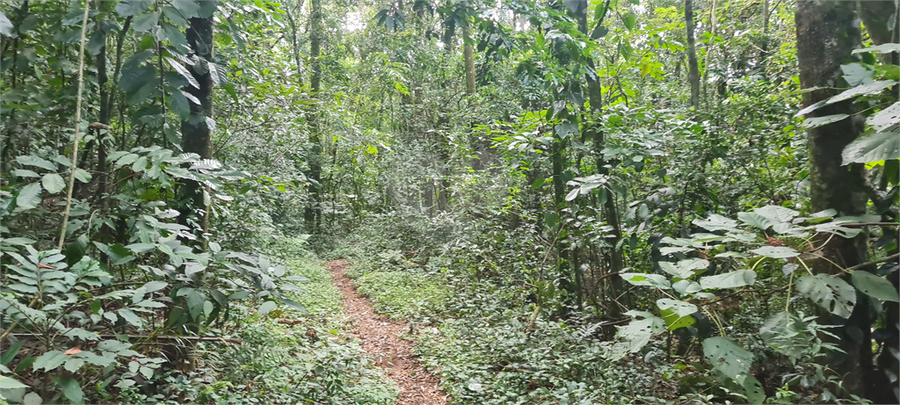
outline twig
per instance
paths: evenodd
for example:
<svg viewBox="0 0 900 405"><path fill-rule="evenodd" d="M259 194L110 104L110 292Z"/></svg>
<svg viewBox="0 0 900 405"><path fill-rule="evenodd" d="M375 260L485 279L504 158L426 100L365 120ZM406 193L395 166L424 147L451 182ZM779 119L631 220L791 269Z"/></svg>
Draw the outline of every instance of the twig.
<svg viewBox="0 0 900 405"><path fill-rule="evenodd" d="M72 154L72 169L70 173L65 209L60 234L58 249L62 249L64 245L66 235L67 225L69 219L75 179L75 174L77 166L78 148L81 132L81 114L84 68L84 60L86 32L90 6L90 0L86 0L85 3L80 41L78 83L76 103L75 130Z"/></svg>
<svg viewBox="0 0 900 405"><path fill-rule="evenodd" d="M842 270L846 272L853 270L871 265L894 260L900 258L900 252L883 258L858 264Z"/></svg>

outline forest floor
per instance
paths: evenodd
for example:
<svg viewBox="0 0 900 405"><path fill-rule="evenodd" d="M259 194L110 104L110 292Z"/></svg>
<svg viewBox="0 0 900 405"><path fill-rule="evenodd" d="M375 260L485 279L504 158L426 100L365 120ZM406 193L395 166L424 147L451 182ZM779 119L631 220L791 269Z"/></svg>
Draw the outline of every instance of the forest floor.
<svg viewBox="0 0 900 405"><path fill-rule="evenodd" d="M344 296L343 303L346 314L351 317L354 327L351 333L359 339L361 347L373 357L375 361L401 389L398 405L447 405L447 397L440 387L438 378L423 368L422 364L413 352L414 343L400 337L404 332L409 330L409 325L403 321L395 321L376 314L369 300L359 295L345 274L349 264L344 260L337 260L324 263L332 275L334 284Z"/></svg>

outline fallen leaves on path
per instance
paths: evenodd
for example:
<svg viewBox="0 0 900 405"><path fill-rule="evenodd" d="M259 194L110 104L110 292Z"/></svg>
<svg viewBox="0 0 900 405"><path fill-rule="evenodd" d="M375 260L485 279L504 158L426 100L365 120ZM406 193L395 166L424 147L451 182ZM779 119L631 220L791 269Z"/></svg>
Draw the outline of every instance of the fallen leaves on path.
<svg viewBox="0 0 900 405"><path fill-rule="evenodd" d="M398 405L447 405L447 397L440 388L438 379L423 368L421 363L412 352L413 344L409 341L397 337L408 328L408 323L401 321L393 321L376 314L368 300L358 295L350 280L344 273L348 266L347 262L342 259L325 263L332 275L334 283L344 296L343 304L346 312L353 320L354 328L351 332L358 338L363 349L373 357L377 365L384 369L387 376L397 383L401 391Z"/></svg>

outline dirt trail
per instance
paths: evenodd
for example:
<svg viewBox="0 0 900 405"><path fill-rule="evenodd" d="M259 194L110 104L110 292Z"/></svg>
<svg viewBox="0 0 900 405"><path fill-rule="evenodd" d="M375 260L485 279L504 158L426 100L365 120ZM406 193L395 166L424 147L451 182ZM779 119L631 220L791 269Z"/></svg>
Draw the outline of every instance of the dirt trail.
<svg viewBox="0 0 900 405"><path fill-rule="evenodd" d="M420 361L412 354L413 344L397 336L408 329L407 322L390 320L376 314L368 300L358 295L350 280L344 273L348 266L347 262L342 259L325 263L328 270L332 275L334 284L344 295L343 303L345 310L353 319L354 328L351 332L359 339L364 350L374 357L376 364L383 368L388 376L397 383L401 390L398 405L447 405L447 395L439 388L439 379L424 369Z"/></svg>

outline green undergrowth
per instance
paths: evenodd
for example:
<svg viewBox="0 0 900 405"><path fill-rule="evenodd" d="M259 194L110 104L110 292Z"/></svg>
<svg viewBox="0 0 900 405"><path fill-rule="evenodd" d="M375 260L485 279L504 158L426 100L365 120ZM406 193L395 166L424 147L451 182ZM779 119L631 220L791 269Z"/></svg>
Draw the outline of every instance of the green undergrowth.
<svg viewBox="0 0 900 405"><path fill-rule="evenodd" d="M598 326L587 321L570 320L568 325L544 313L528 328L534 306L523 301L524 292L511 285L501 285L469 276L464 270L444 267L439 271L398 260L396 251L389 250L380 254L372 254L373 245L343 251L350 257L351 267L347 272L360 292L370 298L377 312L393 317L413 320L414 338L425 366L441 377L442 387L453 399L453 404L586 404L640 402L665 402L666 398L654 397L653 393L676 390L674 377L679 371L671 367L655 368L644 361L642 353L615 363L602 359L609 343L600 340Z"/></svg>
<svg viewBox="0 0 900 405"><path fill-rule="evenodd" d="M299 285L303 290L290 297L308 309L308 313L278 308L261 317L249 308L238 308L231 337L242 340L240 344L205 343L199 348L203 354L196 369L204 371L168 376L169 391L167 399L177 397L181 403L219 403L242 404L291 403L328 404L394 404L399 394L397 386L385 376L349 333L348 317L342 312L340 291L332 284L330 274L316 257L287 241L279 256L294 275L306 277ZM129 402L147 402L153 399L135 391Z"/></svg>

